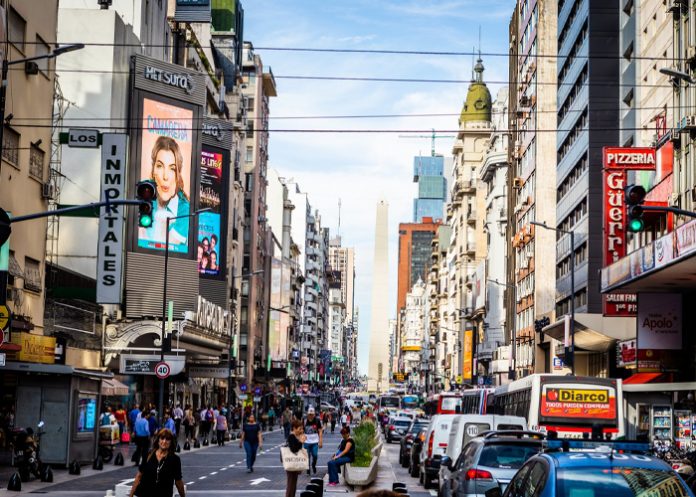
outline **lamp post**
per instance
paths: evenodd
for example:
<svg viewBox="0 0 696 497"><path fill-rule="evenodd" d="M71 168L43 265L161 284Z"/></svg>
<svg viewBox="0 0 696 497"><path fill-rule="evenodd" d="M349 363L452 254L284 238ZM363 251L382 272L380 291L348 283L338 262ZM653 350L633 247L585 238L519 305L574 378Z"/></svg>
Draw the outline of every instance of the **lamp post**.
<svg viewBox="0 0 696 497"><path fill-rule="evenodd" d="M165 245L164 272L163 278L162 311L161 346L160 347L160 361L164 363L164 358L165 352L171 352L171 338L166 335L167 309L167 294L168 272L169 240L170 222L174 220L190 217L194 217L203 212L210 211L210 208L203 208L189 214L173 217L166 218ZM158 413L160 426L162 426L164 417L164 389L166 380L162 378L159 386Z"/></svg>
<svg viewBox="0 0 696 497"><path fill-rule="evenodd" d="M82 49L85 45L81 43L63 46L54 49L51 53L20 59L9 61L6 53L2 63L2 69L1 76L2 82L0 88L0 157L2 157L4 133L4 127L6 104L6 94L8 83L9 66L14 65L41 60L54 58L62 54Z"/></svg>
<svg viewBox="0 0 696 497"><path fill-rule="evenodd" d="M575 259L574 249L575 245L574 240L574 232L571 230L565 230L549 226L545 223L535 221L531 221L531 224L559 233L568 234L570 238L570 264L569 264L571 279L570 317L570 329L571 343L570 350L566 350L566 359L570 356L570 364L571 374L575 375L575 365L574 361L575 343L575 274L574 257Z"/></svg>
<svg viewBox="0 0 696 497"><path fill-rule="evenodd" d="M670 76L674 81L683 80L688 84L692 84L696 83L696 81L690 74L671 68L662 68L658 70L661 73Z"/></svg>
<svg viewBox="0 0 696 497"><path fill-rule="evenodd" d="M236 304L232 311L233 318L232 323L235 327L233 337L231 333L231 340L230 349L228 352L228 381L227 390L228 406L231 406L232 402L232 363L233 359L238 360L239 336L238 337L239 328L234 325L236 316ZM241 278L247 278L265 273L263 269L244 274L232 275L231 278L231 283L234 290L234 280Z"/></svg>
<svg viewBox="0 0 696 497"><path fill-rule="evenodd" d="M516 317L517 313L515 307L515 312L513 312L513 317L511 327L511 353L512 367L509 367L508 376L510 380L516 380ZM516 306L517 300L516 296L517 290L516 285L500 282L496 279L487 279L488 282L511 289L513 292L513 305Z"/></svg>

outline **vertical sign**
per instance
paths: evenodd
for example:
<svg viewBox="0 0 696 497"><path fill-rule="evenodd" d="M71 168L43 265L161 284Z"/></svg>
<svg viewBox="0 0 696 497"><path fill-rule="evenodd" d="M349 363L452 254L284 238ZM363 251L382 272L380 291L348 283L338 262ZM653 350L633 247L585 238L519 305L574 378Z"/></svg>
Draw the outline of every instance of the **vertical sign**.
<svg viewBox="0 0 696 497"><path fill-rule="evenodd" d="M683 326L682 321L682 294L639 293L639 301L637 323L637 335L638 349L675 350L681 350L683 342L682 337Z"/></svg>
<svg viewBox="0 0 696 497"><path fill-rule="evenodd" d="M209 211L203 212L199 215L197 256L198 260L199 273L204 276L218 277L221 273L221 266L225 249L222 226L222 216L224 204L223 199L225 184L223 174L224 154L208 148L204 145L201 154L199 200L199 208L209 208Z"/></svg>
<svg viewBox="0 0 696 497"><path fill-rule="evenodd" d="M469 329L464 331L463 354L463 369L462 367L464 381L471 381L473 377L473 330Z"/></svg>
<svg viewBox="0 0 696 497"><path fill-rule="evenodd" d="M625 221L626 215L624 197L624 190L627 185L627 170L654 170L656 163L656 152L654 148L638 147L631 148L623 147L603 147L604 178L603 182L604 198L604 247L603 254L605 267L610 265L626 256L626 240ZM635 294L622 294L613 296L603 295L603 315L608 316L636 316Z"/></svg>
<svg viewBox="0 0 696 497"><path fill-rule="evenodd" d="M99 229L97 265L97 304L116 304L121 302L122 268L122 260L124 237L124 215L126 206L111 206L102 208L99 223ZM101 196L101 201L125 199L125 186L127 135L123 134L104 134L102 145Z"/></svg>

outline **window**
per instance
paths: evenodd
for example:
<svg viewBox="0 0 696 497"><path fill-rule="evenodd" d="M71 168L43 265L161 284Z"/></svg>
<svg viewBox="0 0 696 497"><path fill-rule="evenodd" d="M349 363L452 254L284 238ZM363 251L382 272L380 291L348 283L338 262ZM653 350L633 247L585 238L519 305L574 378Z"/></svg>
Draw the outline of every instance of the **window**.
<svg viewBox="0 0 696 497"><path fill-rule="evenodd" d="M9 40L16 48L22 52L25 50L25 43L26 21L15 9L10 7L8 20L9 28L8 34L9 36Z"/></svg>
<svg viewBox="0 0 696 497"><path fill-rule="evenodd" d="M25 272L24 289L37 292L41 292L42 285L41 284L41 277L40 262L25 256Z"/></svg>
<svg viewBox="0 0 696 497"><path fill-rule="evenodd" d="M248 97L246 100L246 107L247 111L251 112L255 111L254 110L255 99L252 97Z"/></svg>
<svg viewBox="0 0 696 497"><path fill-rule="evenodd" d="M252 138L254 135L254 126L253 122L249 122L247 125L246 134L247 134L247 138Z"/></svg>
<svg viewBox="0 0 696 497"><path fill-rule="evenodd" d="M43 56L47 55L51 53L51 48L41 37L37 35L36 37L35 50L35 56ZM45 59L40 59L36 61L40 71L48 78L49 64L49 59L47 58Z"/></svg>
<svg viewBox="0 0 696 497"><path fill-rule="evenodd" d="M247 146L246 149L246 153L245 162L249 163L253 162L253 147L251 146Z"/></svg>
<svg viewBox="0 0 696 497"><path fill-rule="evenodd" d="M20 134L5 125L3 137L3 144L2 157L15 167L19 167L19 152Z"/></svg>
<svg viewBox="0 0 696 497"><path fill-rule="evenodd" d="M45 152L35 145L33 143L30 148L30 153L29 172L30 176L43 182Z"/></svg>

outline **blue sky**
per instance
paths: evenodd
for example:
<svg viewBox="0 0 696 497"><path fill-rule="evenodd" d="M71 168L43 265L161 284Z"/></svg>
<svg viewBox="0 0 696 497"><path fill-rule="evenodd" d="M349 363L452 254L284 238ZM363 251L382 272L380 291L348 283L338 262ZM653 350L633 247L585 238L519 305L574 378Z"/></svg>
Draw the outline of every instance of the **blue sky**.
<svg viewBox="0 0 696 497"><path fill-rule="evenodd" d="M297 0L245 0L243 4L245 11L245 39L253 43L266 66L270 66L276 77L278 96L271 101L271 130L305 129L354 129L455 130L468 84L295 80L282 76L332 76L471 80L472 56L312 53L265 50L261 47L293 47L470 52L478 43L480 25L482 53L506 54L508 50L508 24L515 4L514 0L371 0ZM390 318L395 314L398 223L412 221L412 202L417 187L412 181L412 156L430 153L430 139L401 139L398 134L316 133L289 133L277 131L270 136L270 165L286 178L294 178L321 214L323 222L335 234L338 227L338 197L342 203L340 232L344 245L356 248L356 304L360 309L359 363L361 371L366 372L369 350L370 306L376 203L383 198L389 202L390 274ZM484 56L484 80L488 81L492 96L507 78L507 56ZM333 119L272 119L291 116L362 116L377 114L448 114L443 116ZM436 152L450 156L453 139L447 138L436 141Z"/></svg>

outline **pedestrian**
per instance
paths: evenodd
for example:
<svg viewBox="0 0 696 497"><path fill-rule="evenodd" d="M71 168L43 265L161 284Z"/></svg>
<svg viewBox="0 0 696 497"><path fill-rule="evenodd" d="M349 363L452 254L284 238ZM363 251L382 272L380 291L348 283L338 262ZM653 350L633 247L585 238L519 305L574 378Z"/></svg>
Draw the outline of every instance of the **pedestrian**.
<svg viewBox="0 0 696 497"><path fill-rule="evenodd" d="M175 438L177 437L178 432L176 429L176 424L174 420L172 418L169 412L170 411L165 411L164 418L164 428L168 429L173 433Z"/></svg>
<svg viewBox="0 0 696 497"><path fill-rule="evenodd" d="M185 435L186 442L190 442L194 437L195 431L195 419L193 415L193 411L190 405L186 405L184 413L184 417L182 423L184 427Z"/></svg>
<svg viewBox="0 0 696 497"><path fill-rule="evenodd" d="M312 470L315 475L317 471L316 467L318 456L318 449L323 447L323 430L321 421L316 415L314 407L310 407L307 412L307 416L304 422L303 427L307 438L305 444L305 448L307 449ZM308 467L307 474L310 474L310 470Z"/></svg>
<svg viewBox="0 0 696 497"><path fill-rule="evenodd" d="M337 486L339 482L339 474L341 466L345 464L354 462L355 456L355 444L352 438L350 438L350 428L342 428L341 433L343 439L340 444L337 452L328 463L328 467L329 481L328 486Z"/></svg>
<svg viewBox="0 0 696 497"><path fill-rule="evenodd" d="M150 436L154 436L155 434L159 429L159 425L157 421L157 414L156 410L152 409L148 418Z"/></svg>
<svg viewBox="0 0 696 497"><path fill-rule="evenodd" d="M292 412L289 406L286 406L285 410L283 411L281 419L283 426L285 439L288 440L291 430L291 426L293 418Z"/></svg>
<svg viewBox="0 0 696 497"><path fill-rule="evenodd" d="M241 409L238 405L234 407L232 414L232 430L236 432L239 428L239 423L241 416Z"/></svg>
<svg viewBox="0 0 696 497"><path fill-rule="evenodd" d="M180 497L185 497L185 486L182 478L181 461L179 457L175 452L176 444L174 434L164 427L157 432L155 447L140 467L130 491L130 497L136 496L141 497L171 497L173 493L173 487L176 486Z"/></svg>
<svg viewBox="0 0 696 497"><path fill-rule="evenodd" d="M268 415L266 411L262 409L261 408L260 413L261 424L263 431L266 431L268 422Z"/></svg>
<svg viewBox="0 0 696 497"><path fill-rule="evenodd" d="M335 429L337 421L336 417L336 413L330 411L329 416L331 427L331 433L333 434L335 431Z"/></svg>
<svg viewBox="0 0 696 497"><path fill-rule="evenodd" d="M112 408L110 406L106 406L101 416L100 421L100 426L109 426L115 423L116 419L112 412Z"/></svg>
<svg viewBox="0 0 696 497"><path fill-rule="evenodd" d="M216 437L218 447L224 446L225 435L227 430L227 424L226 411L224 408L219 411L216 421Z"/></svg>
<svg viewBox="0 0 696 497"><path fill-rule="evenodd" d="M346 411L344 411L340 419L341 427L344 428L348 427L349 425L349 417Z"/></svg>
<svg viewBox="0 0 696 497"><path fill-rule="evenodd" d="M244 448L246 453L247 473L252 473L254 464L258 450L263 447L263 436L261 427L256 422L254 415L250 414L243 426L239 446Z"/></svg>
<svg viewBox="0 0 696 497"><path fill-rule="evenodd" d="M119 437L122 437L126 431L126 427L127 414L122 404L119 404L116 411L114 412L114 416L119 427Z"/></svg>
<svg viewBox="0 0 696 497"><path fill-rule="evenodd" d="M175 436L178 439L180 432L181 424L184 417L184 412L181 407L181 406L178 402L172 412L172 416L174 420L176 429Z"/></svg>
<svg viewBox="0 0 696 497"><path fill-rule="evenodd" d="M200 423L200 434L202 438L207 439L210 432L211 427L213 420L213 416L212 409L204 406L200 413L201 422Z"/></svg>
<svg viewBox="0 0 696 497"><path fill-rule="evenodd" d="M302 448L303 444L306 440L306 436L304 434L302 421L294 420L291 424L292 433L287 438L287 444L289 449L296 455ZM286 471L287 478L286 491L285 497L295 497L296 493L298 477L300 473L299 471Z"/></svg>
<svg viewBox="0 0 696 497"><path fill-rule="evenodd" d="M273 406L271 406L268 411L269 431L272 431L275 425L276 414L275 410Z"/></svg>
<svg viewBox="0 0 696 497"><path fill-rule="evenodd" d="M150 442L150 435L148 418L151 414L145 413L140 415L136 421L134 427L134 438L136 446L136 449L132 456L132 461L137 465L141 465L141 460L144 464L148 454Z"/></svg>

